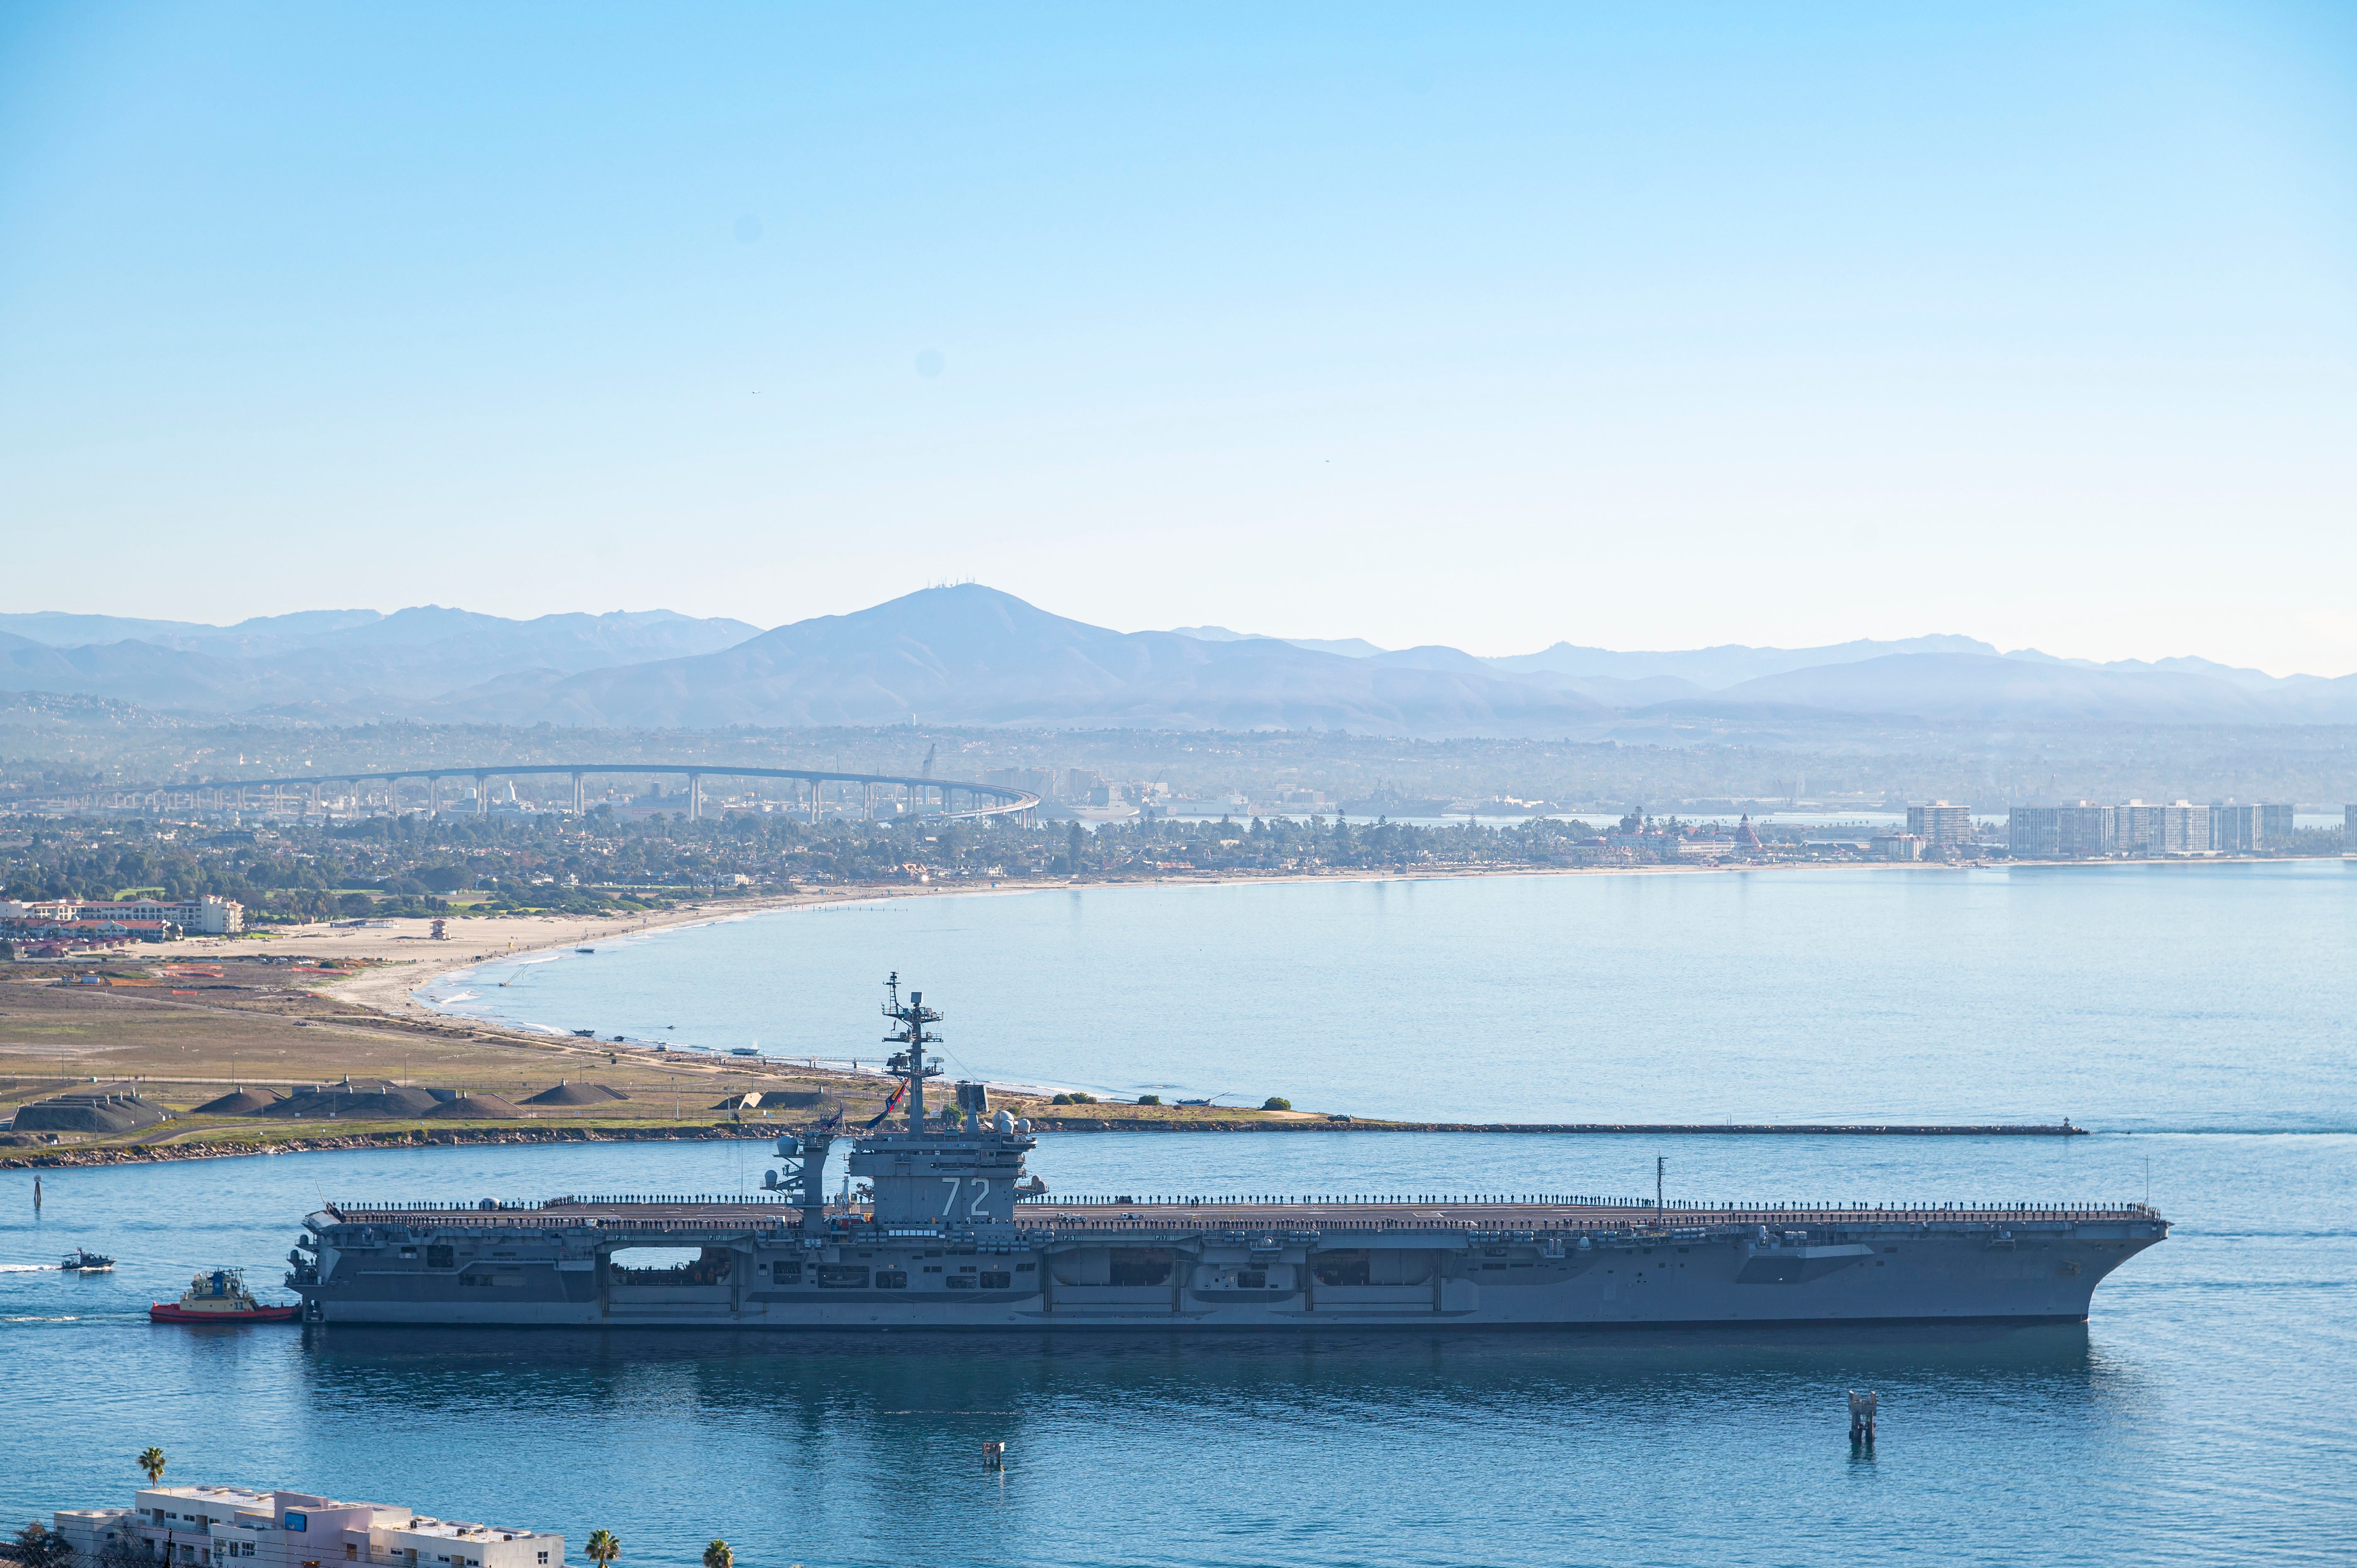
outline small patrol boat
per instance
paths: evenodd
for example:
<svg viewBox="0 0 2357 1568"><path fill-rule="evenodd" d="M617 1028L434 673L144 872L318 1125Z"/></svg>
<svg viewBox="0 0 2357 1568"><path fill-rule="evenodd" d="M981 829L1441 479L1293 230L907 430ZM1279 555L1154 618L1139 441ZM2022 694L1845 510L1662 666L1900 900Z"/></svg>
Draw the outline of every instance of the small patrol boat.
<svg viewBox="0 0 2357 1568"><path fill-rule="evenodd" d="M270 1305L260 1303L246 1288L241 1270L227 1268L199 1272L178 1303L154 1303L149 1310L152 1322L192 1323L291 1322L296 1319L300 1309L296 1305Z"/></svg>
<svg viewBox="0 0 2357 1568"><path fill-rule="evenodd" d="M110 1272L116 1266L113 1257L94 1253L79 1247L66 1256L59 1267L63 1271L84 1273Z"/></svg>

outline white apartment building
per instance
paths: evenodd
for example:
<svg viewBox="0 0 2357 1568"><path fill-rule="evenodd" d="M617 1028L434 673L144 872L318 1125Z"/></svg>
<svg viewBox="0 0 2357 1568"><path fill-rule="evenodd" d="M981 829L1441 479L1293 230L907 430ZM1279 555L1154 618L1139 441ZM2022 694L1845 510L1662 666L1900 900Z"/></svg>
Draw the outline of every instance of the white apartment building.
<svg viewBox="0 0 2357 1568"><path fill-rule="evenodd" d="M563 1568L565 1545L561 1535L423 1517L405 1508L341 1501L292 1491L262 1491L234 1487L156 1487L139 1490L132 1509L59 1510L52 1526L75 1547L80 1563L102 1568L111 1561L216 1568L232 1562L258 1568L334 1568L337 1563L372 1563L383 1568Z"/></svg>

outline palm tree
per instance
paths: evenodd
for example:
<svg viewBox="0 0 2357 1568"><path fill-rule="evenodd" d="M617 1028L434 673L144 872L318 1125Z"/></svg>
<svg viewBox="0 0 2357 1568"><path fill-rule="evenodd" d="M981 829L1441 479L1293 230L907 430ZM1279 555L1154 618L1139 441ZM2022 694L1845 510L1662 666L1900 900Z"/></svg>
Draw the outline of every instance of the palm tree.
<svg viewBox="0 0 2357 1568"><path fill-rule="evenodd" d="M733 1568L733 1550L725 1540L716 1539L707 1543L703 1554L703 1568Z"/></svg>
<svg viewBox="0 0 2357 1568"><path fill-rule="evenodd" d="M151 1487L159 1483L167 1466L167 1457L162 1448L151 1445L140 1452L136 1458L136 1465L145 1472Z"/></svg>
<svg viewBox="0 0 2357 1568"><path fill-rule="evenodd" d="M620 1554L621 1543L609 1530L600 1529L591 1532L585 1548L586 1554L601 1568L608 1568Z"/></svg>

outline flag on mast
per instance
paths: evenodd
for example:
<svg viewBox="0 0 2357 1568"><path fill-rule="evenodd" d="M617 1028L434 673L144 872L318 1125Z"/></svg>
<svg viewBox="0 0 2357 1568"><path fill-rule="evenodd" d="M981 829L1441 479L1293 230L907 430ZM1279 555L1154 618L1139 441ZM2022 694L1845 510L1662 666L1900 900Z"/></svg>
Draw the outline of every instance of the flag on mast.
<svg viewBox="0 0 2357 1568"><path fill-rule="evenodd" d="M883 1108L877 1114L864 1124L866 1129L872 1130L891 1115L899 1105L907 1091L907 1081L903 1079L898 1083Z"/></svg>

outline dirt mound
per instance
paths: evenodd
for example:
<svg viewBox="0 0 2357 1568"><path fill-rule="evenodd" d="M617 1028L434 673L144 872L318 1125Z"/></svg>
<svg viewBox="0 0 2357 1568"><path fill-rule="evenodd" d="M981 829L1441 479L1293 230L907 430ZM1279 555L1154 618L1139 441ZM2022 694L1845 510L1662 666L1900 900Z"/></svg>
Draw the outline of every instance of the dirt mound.
<svg viewBox="0 0 2357 1568"><path fill-rule="evenodd" d="M527 1105L575 1106L607 1103L627 1100L630 1097L620 1091L595 1083L574 1084L562 1079L559 1084L526 1099L522 1103Z"/></svg>
<svg viewBox="0 0 2357 1568"><path fill-rule="evenodd" d="M306 1119L393 1120L414 1118L436 1108L437 1101L427 1090L395 1087L380 1092L354 1091L332 1089L299 1094L274 1102L257 1113L266 1116Z"/></svg>
<svg viewBox="0 0 2357 1568"><path fill-rule="evenodd" d="M286 1097L275 1090L251 1089L240 1089L194 1108L190 1114L210 1115L242 1115L255 1113L279 1102Z"/></svg>
<svg viewBox="0 0 2357 1568"><path fill-rule="evenodd" d="M518 1106L500 1096L483 1093L464 1095L438 1104L426 1114L436 1118L478 1120L519 1119L526 1115Z"/></svg>
<svg viewBox="0 0 2357 1568"><path fill-rule="evenodd" d="M142 1100L135 1087L126 1082L64 1095L22 1106L14 1118L14 1129L18 1132L68 1132L117 1133L155 1126L167 1119L168 1112Z"/></svg>

